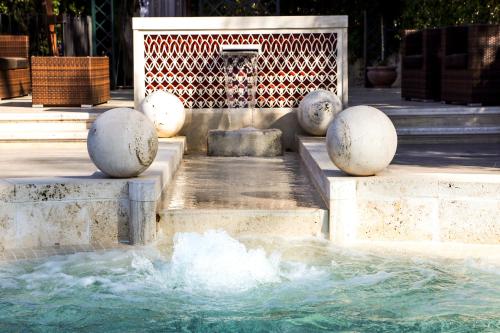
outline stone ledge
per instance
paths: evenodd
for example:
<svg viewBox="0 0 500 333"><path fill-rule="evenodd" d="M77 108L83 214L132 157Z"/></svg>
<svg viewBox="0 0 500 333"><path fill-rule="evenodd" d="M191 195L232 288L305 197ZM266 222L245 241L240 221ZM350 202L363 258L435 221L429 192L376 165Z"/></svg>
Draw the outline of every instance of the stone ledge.
<svg viewBox="0 0 500 333"><path fill-rule="evenodd" d="M156 235L156 206L161 197L161 192L170 182L181 161L185 146L185 138L160 139L158 153L155 160L149 169L139 177L128 179L108 179L99 171L88 177L18 178L0 179L0 252L5 249L32 248L52 246L56 244L61 246L90 245L99 243L126 242L138 244L152 241ZM143 236L143 229L147 229L148 236Z"/></svg>
<svg viewBox="0 0 500 333"><path fill-rule="evenodd" d="M329 159L324 138L299 137L299 153L315 185L330 208L330 239L340 243L349 243L363 241L399 241L403 244L408 241L450 243L488 244L500 245L500 221L498 217L500 210L500 174L482 173L479 168L476 173L460 173L445 168L438 173L416 168L392 167L373 177L350 177L341 172Z"/></svg>

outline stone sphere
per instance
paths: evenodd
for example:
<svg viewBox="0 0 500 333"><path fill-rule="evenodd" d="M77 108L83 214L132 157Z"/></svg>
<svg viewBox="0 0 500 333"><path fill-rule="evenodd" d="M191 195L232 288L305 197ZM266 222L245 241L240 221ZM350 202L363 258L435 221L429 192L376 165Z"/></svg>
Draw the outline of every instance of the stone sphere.
<svg viewBox="0 0 500 333"><path fill-rule="evenodd" d="M308 93L300 102L297 115L300 126L308 133L313 135L322 136L326 134L329 125L334 118L336 114L342 110L342 104L338 96L331 92L326 90L320 89Z"/></svg>
<svg viewBox="0 0 500 333"><path fill-rule="evenodd" d="M180 131L184 124L186 115L184 107L179 98L169 92L158 90L145 97L141 104L141 110L153 123L157 130L158 136L167 138L175 136Z"/></svg>
<svg viewBox="0 0 500 333"><path fill-rule="evenodd" d="M373 107L362 105L348 108L339 113L329 127L326 138L327 151L331 159L336 166L347 174L358 176L366 176L373 175L387 167L392 160L396 152L397 144L397 135L395 127L389 118L381 111Z"/></svg>
<svg viewBox="0 0 500 333"><path fill-rule="evenodd" d="M158 139L155 128L146 116L135 110L127 108L116 108L105 112L96 119L89 131L87 141L87 147L89 155L94 164L103 172L111 177L120 178L134 177L138 175L148 168L154 160L158 149Z"/></svg>

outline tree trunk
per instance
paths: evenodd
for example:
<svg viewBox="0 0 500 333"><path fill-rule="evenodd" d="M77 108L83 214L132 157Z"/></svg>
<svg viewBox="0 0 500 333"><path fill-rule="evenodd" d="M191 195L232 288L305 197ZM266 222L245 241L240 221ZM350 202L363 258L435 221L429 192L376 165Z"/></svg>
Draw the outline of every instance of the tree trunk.
<svg viewBox="0 0 500 333"><path fill-rule="evenodd" d="M45 6L45 11L47 19L48 24L49 46L51 54L51 55L55 56L59 56L59 54L57 44L57 37L55 29L55 19L53 11L53 4L52 0L45 0L44 4Z"/></svg>

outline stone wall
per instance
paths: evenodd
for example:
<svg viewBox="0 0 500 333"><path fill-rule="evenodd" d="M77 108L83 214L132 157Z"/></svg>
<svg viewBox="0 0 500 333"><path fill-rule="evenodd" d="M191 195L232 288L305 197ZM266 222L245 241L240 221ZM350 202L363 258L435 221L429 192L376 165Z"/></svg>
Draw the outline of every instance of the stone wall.
<svg viewBox="0 0 500 333"><path fill-rule="evenodd" d="M302 137L299 143L299 152L315 184L329 208L329 229L330 239L338 243L362 241L413 241L422 242L429 241L441 243L450 242L476 244L500 244L500 176L491 174L467 174L445 173L402 172L384 173L371 177L350 177L338 170L330 160L327 153L324 139Z"/></svg>
<svg viewBox="0 0 500 333"><path fill-rule="evenodd" d="M161 139L159 149L155 162L141 177L130 179L107 179L100 171L89 177L31 178L13 178L0 180L0 251L16 249L76 245L89 245L104 247L119 243L142 244L151 242L156 236L156 209L163 189L168 185L181 161L185 146L185 139Z"/></svg>

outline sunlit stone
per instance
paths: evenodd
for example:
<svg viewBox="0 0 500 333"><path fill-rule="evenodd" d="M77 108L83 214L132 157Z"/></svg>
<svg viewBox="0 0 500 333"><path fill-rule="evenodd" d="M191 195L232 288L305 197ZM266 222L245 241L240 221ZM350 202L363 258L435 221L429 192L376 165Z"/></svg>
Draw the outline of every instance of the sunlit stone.
<svg viewBox="0 0 500 333"><path fill-rule="evenodd" d="M96 166L103 172L111 177L122 178L134 177L138 175L148 168L155 159L158 148L158 138L153 124L141 113L135 110L127 108L115 108L104 113L95 120L88 134L87 143L88 154Z"/></svg>
<svg viewBox="0 0 500 333"><path fill-rule="evenodd" d="M175 136L182 128L184 124L186 115L184 107L179 98L169 92L158 90L145 97L141 105L141 110L153 123L157 130L158 136L167 138Z"/></svg>
<svg viewBox="0 0 500 333"><path fill-rule="evenodd" d="M395 128L391 121L384 113L377 109L369 106L362 105L349 108L339 113L332 122L328 129L326 140L327 150L331 159L336 166L343 171L351 175L362 176L367 176L376 174L386 168L392 160L395 154L397 146L397 136Z"/></svg>
<svg viewBox="0 0 500 333"><path fill-rule="evenodd" d="M306 132L313 135L322 136L326 134L329 125L334 118L336 114L342 110L342 103L336 94L326 90L320 89L308 93L300 102L297 114L299 124Z"/></svg>

